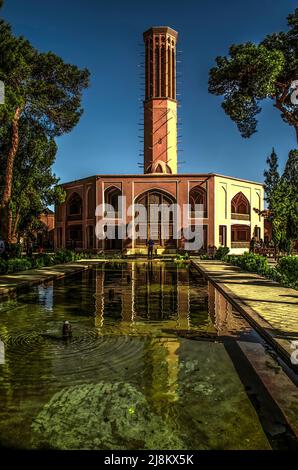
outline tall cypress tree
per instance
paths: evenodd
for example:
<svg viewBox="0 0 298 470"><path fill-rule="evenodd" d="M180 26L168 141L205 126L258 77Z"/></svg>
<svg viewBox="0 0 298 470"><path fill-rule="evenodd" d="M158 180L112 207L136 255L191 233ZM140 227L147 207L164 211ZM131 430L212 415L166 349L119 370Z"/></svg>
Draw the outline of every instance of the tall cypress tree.
<svg viewBox="0 0 298 470"><path fill-rule="evenodd" d="M268 167L268 169L264 171L264 176L265 178L264 183L264 187L266 195L266 200L268 204L270 210L270 203L271 197L278 184L280 180L280 175L278 169L278 158L274 148L273 147L271 154L267 158L266 162Z"/></svg>
<svg viewBox="0 0 298 470"><path fill-rule="evenodd" d="M284 179L295 187L296 187L296 191L298 191L298 150L294 149L289 152L288 158L283 175Z"/></svg>

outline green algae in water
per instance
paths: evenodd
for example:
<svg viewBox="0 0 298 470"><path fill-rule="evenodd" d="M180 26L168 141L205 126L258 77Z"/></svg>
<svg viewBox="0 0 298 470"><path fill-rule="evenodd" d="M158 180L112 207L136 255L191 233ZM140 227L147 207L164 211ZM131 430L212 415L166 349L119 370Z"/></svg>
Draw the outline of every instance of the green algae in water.
<svg viewBox="0 0 298 470"><path fill-rule="evenodd" d="M151 410L146 398L132 386L126 383L114 383L103 382L93 385L84 385L71 387L55 394L48 404L47 403L32 424L33 440L33 447L42 448L69 449L94 449L115 450L138 449L185 449L185 445L178 434L173 423L166 422Z"/></svg>

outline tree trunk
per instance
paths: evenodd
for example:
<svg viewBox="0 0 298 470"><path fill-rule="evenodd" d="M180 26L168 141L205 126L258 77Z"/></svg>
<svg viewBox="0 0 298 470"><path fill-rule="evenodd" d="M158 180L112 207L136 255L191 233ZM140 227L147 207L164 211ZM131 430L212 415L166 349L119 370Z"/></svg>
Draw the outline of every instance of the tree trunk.
<svg viewBox="0 0 298 470"><path fill-rule="evenodd" d="M4 190L1 203L1 228L2 236L6 242L10 242L11 238L11 224L9 220L9 215L10 211L8 208L9 203L11 198L12 188L13 170L15 157L18 149L19 143L19 121L22 111L21 107L18 107L15 112L12 123L11 146L7 158L5 178L5 183Z"/></svg>
<svg viewBox="0 0 298 470"><path fill-rule="evenodd" d="M16 238L19 239L19 233L17 238L17 230L19 222L20 216L20 212L19 208L16 212L16 214L13 226L12 233L12 238Z"/></svg>
<svg viewBox="0 0 298 470"><path fill-rule="evenodd" d="M12 232L13 216L12 209L10 208L8 208L7 212L8 216L7 225L7 241L10 245L12 242Z"/></svg>

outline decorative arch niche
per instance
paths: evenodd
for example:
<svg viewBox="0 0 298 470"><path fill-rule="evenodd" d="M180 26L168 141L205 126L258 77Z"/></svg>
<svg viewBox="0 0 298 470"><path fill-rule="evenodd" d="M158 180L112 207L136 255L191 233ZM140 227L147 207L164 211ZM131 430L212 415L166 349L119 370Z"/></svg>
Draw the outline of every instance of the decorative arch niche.
<svg viewBox="0 0 298 470"><path fill-rule="evenodd" d="M77 192L73 192L67 201L67 216L68 220L80 220L82 219L83 209L83 202L81 197Z"/></svg>
<svg viewBox="0 0 298 470"><path fill-rule="evenodd" d="M231 203L231 215L232 219L247 220L251 219L250 218L250 204L248 200L245 195L241 192L239 192L232 198Z"/></svg>
<svg viewBox="0 0 298 470"><path fill-rule="evenodd" d="M203 217L207 219L207 192L205 188L199 185L197 185L192 188L189 193L189 201L191 212L191 216L192 218L196 218L196 205L200 205L203 206Z"/></svg>
<svg viewBox="0 0 298 470"><path fill-rule="evenodd" d="M115 218L119 217L119 213L121 209L119 206L119 197L123 196L122 195L122 192L118 187L114 186L110 186L105 190L104 197L105 204L108 204L113 207L115 214Z"/></svg>

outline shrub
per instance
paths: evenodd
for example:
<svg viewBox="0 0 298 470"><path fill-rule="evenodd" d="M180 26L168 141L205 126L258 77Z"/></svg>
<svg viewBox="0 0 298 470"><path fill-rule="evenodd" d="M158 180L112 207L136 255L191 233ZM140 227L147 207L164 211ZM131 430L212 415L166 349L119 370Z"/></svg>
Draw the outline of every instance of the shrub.
<svg viewBox="0 0 298 470"><path fill-rule="evenodd" d="M7 262L6 272L9 273L17 272L25 270L31 269L32 265L31 261L29 259L25 258L12 258L14 259L9 259Z"/></svg>
<svg viewBox="0 0 298 470"><path fill-rule="evenodd" d="M257 273L275 281L287 287L298 289L298 256L287 256L280 259L276 267L269 267L267 258L256 254L246 253L240 256L232 255L225 256L225 260L231 264L237 266L246 271Z"/></svg>
<svg viewBox="0 0 298 470"><path fill-rule="evenodd" d="M228 256L227 261L238 266L242 269L247 271L261 274L265 274L268 269L268 261L266 257L256 254L246 252L240 256Z"/></svg>
<svg viewBox="0 0 298 470"><path fill-rule="evenodd" d="M224 246L220 246L217 250L214 256L214 259L222 260L223 259L228 255L229 251L230 251L228 247Z"/></svg>
<svg viewBox="0 0 298 470"><path fill-rule="evenodd" d="M7 267L7 262L5 260L1 259L0 260L0 274L2 274L6 273Z"/></svg>
<svg viewBox="0 0 298 470"><path fill-rule="evenodd" d="M78 260L82 258L91 258L91 253L76 252L68 250L59 250L56 254L51 254L45 253L30 257L15 257L7 259L0 258L0 274L10 273L17 272L30 269L39 268L55 265Z"/></svg>
<svg viewBox="0 0 298 470"><path fill-rule="evenodd" d="M276 267L276 270L280 277L284 279L285 281L294 286L297 285L298 287L298 256L287 256L280 258L280 259Z"/></svg>
<svg viewBox="0 0 298 470"><path fill-rule="evenodd" d="M11 258L20 258L22 254L22 245L19 243L15 244L6 244L7 252L8 256Z"/></svg>
<svg viewBox="0 0 298 470"><path fill-rule="evenodd" d="M182 254L177 253L175 260L178 261L190 260L189 259L189 254L190 253L186 252Z"/></svg>

